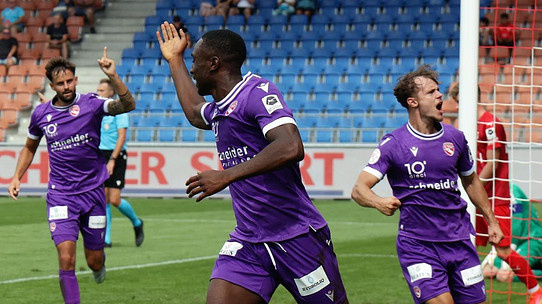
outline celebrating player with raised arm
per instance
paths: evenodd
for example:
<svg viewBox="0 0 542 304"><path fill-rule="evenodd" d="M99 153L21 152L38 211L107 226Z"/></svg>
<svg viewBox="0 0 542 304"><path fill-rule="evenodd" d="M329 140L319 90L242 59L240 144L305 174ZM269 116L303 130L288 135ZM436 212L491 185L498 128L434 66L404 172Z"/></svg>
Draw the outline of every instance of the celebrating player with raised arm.
<svg viewBox="0 0 542 304"><path fill-rule="evenodd" d="M100 283L105 279L104 233L106 222L105 199L103 184L108 177L106 165L99 149L101 120L103 116L124 113L135 109L135 103L131 94L116 72L114 61L107 57L107 49L104 48L103 58L97 60L101 69L108 77L119 94L119 100L101 98L94 93L84 94L75 93L78 79L75 75L75 65L61 57L52 58L46 65L46 75L50 82L50 87L57 93L49 102L38 105L32 114L26 143L19 156L14 175L8 190L11 197L16 200L20 190L20 180L30 165L38 147L41 137L45 136L50 160L50 169L48 189L46 199L50 233L58 252L59 270L59 280L64 302L72 304L80 302L79 287L75 274L76 242L80 231L83 237L87 264L93 270L95 282Z"/></svg>
<svg viewBox="0 0 542 304"><path fill-rule="evenodd" d="M362 206L375 208L386 215L392 215L400 208L399 230L397 240L397 252L404 276L409 286L415 303L485 303L485 288L478 255L470 239L474 231L467 209L467 203L459 196L458 175L469 197L482 213L489 224L489 241L496 245L504 236L490 207L486 193L474 169L474 161L463 133L451 126L443 123L442 98L438 84L438 74L427 66L422 67L401 77L393 92L400 104L408 110L409 120L407 124L384 136L379 145L374 151L367 165L360 174L352 192L352 198ZM393 191L393 197L379 197L370 189L386 175Z"/></svg>
<svg viewBox="0 0 542 304"><path fill-rule="evenodd" d="M212 170L201 172L187 180L189 197L197 196L197 201L214 194L229 186L237 224L229 239L221 249L213 270L207 296L207 303L259 303L268 302L279 284L283 284L299 303L348 303L327 224L310 200L302 182L298 162L304 158L303 144L291 111L284 102L281 94L273 83L250 72L243 76L240 71L246 56L245 43L240 36L229 30L217 30L206 33L196 44L192 53L193 63L190 73L196 81L195 86L184 64L183 54L188 42L183 32L177 33L173 25L166 22L161 26L162 33L156 32L164 58L168 61L181 105L188 120L197 128L212 129L215 135L219 158L224 170ZM214 102L206 103L202 95L212 95Z"/></svg>

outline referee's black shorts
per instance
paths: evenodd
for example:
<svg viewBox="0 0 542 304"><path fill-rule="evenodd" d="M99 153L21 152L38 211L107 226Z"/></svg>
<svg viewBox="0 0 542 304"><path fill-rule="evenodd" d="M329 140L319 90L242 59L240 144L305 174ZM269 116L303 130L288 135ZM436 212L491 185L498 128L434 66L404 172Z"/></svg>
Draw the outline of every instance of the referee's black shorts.
<svg viewBox="0 0 542 304"><path fill-rule="evenodd" d="M113 172L109 179L105 183L105 187L123 189L125 182L125 175L127 164L127 155L126 150L122 150L117 158L116 158ZM114 150L101 150L103 156L105 160L106 164L109 160L113 151Z"/></svg>

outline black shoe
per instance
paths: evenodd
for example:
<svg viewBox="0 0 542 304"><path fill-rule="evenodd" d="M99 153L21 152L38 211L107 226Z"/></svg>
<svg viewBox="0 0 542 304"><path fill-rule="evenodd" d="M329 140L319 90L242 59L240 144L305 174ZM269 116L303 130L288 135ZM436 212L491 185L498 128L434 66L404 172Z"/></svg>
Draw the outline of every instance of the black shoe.
<svg viewBox="0 0 542 304"><path fill-rule="evenodd" d="M141 222L140 226L134 227L135 237L135 242L137 247L138 247L142 244L144 240L143 221L144 220L139 219Z"/></svg>
<svg viewBox="0 0 542 304"><path fill-rule="evenodd" d="M96 29L93 27L90 28L90 33L95 34L96 33Z"/></svg>
<svg viewBox="0 0 542 304"><path fill-rule="evenodd" d="M105 243L105 246L103 247L111 248L112 247L112 243Z"/></svg>

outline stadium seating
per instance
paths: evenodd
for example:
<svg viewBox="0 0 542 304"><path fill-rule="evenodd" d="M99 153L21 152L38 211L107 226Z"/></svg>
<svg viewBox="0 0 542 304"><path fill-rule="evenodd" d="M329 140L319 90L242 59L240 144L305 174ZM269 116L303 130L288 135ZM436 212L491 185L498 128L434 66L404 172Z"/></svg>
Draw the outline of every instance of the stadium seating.
<svg viewBox="0 0 542 304"><path fill-rule="evenodd" d="M405 113L395 100L392 90L398 76L413 70L421 63L428 63L441 73L444 85L456 79L459 62L458 36L459 6L444 0L424 1L319 0L317 13L309 20L305 15L274 16L270 13L275 3L261 2L255 14L245 21L242 16L231 16L226 21L216 16L204 18L197 15L197 7L190 1L177 1L159 0L156 7L156 15L147 17L144 23L154 28L172 11L184 14L182 18L191 31L200 34L212 28L229 28L241 34L246 41L248 58L242 72L252 71L277 84L287 104L296 114L302 138L309 142L377 142L384 132L404 122ZM151 48L154 37L147 31L134 34L132 49L123 50L119 73L127 78L129 87L138 90L138 97L146 110L131 116L140 116L138 128L148 123L148 116L167 117L168 124L159 123L157 133L142 132L141 139L155 141L214 141L214 137L191 128L189 124L175 124L171 122L184 116L178 103L168 68L164 64L158 49ZM342 116L347 123L336 123L335 115ZM135 139L139 141L140 135L136 131ZM363 125L363 130L356 129Z"/></svg>

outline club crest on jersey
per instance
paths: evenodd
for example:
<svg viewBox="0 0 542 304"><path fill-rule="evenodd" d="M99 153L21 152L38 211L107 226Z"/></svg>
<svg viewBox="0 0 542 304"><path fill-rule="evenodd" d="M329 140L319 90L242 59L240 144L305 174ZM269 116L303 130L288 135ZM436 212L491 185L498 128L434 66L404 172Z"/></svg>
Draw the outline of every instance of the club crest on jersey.
<svg viewBox="0 0 542 304"><path fill-rule="evenodd" d="M225 116L229 116L235 109L237 107L238 101L233 101L229 106L225 113Z"/></svg>
<svg viewBox="0 0 542 304"><path fill-rule="evenodd" d="M53 232L56 230L56 224L55 222L51 222L50 225L50 231Z"/></svg>
<svg viewBox="0 0 542 304"><path fill-rule="evenodd" d="M74 105L70 107L69 110L70 115L75 117L79 115L80 111L80 107L78 105Z"/></svg>
<svg viewBox="0 0 542 304"><path fill-rule="evenodd" d="M443 142L443 149L445 153L449 156L453 156L454 154L455 148L453 144L454 143L449 142L445 142L444 144Z"/></svg>

